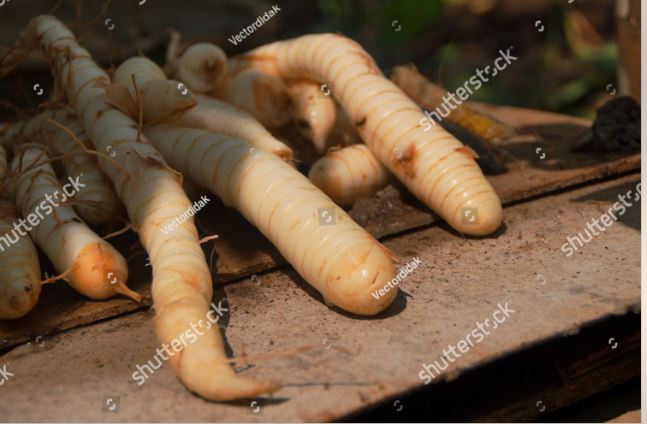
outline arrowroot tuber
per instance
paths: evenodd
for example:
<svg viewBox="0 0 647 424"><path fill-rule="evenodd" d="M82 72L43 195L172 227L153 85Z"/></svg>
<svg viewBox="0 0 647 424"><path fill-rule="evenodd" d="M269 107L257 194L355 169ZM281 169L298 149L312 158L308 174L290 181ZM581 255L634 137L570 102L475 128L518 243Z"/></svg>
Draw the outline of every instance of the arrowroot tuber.
<svg viewBox="0 0 647 424"><path fill-rule="evenodd" d="M198 105L188 111L180 117L168 122L181 126L207 130L227 135L244 140L257 149L270 152L278 156L288 163L292 161L293 155L292 149L284 143L275 138L267 129L250 114L232 105L208 96L196 95Z"/></svg>
<svg viewBox="0 0 647 424"><path fill-rule="evenodd" d="M362 140L355 127L339 104L335 102L336 110L335 117L335 121L330 135L328 144L329 148L349 146L350 145L362 143Z"/></svg>
<svg viewBox="0 0 647 424"><path fill-rule="evenodd" d="M110 83L107 73L95 64L86 50L79 46L72 32L54 16L39 16L32 19L18 42L21 51L40 43L53 68L58 84L62 87L81 120L96 150L104 153L109 146L117 152L115 159L101 157L97 160L101 168L112 180L118 195L126 206L132 225L139 233L140 240L149 255L153 270L152 292L156 314L156 327L159 340L168 344L180 337L196 319L202 319L209 313L212 294L211 276L198 240L198 233L191 218L167 234L161 231L164 224L174 220L188 209L190 203L176 177L153 146L139 132L138 125L129 117L110 104L105 89ZM253 397L275 390L277 386L271 383L257 381L237 375L228 363L218 328L212 328L169 360L182 382L191 390L208 399L217 400L230 400ZM15 54L11 54L8 61L0 63L0 72L6 72L8 67L15 65Z"/></svg>
<svg viewBox="0 0 647 424"><path fill-rule="evenodd" d="M333 129L336 118L336 107L335 102L332 96L327 96L322 91L321 84L313 81L305 80L289 81L287 85L294 107L297 127L304 136L313 142L319 154L324 154L327 149L327 141Z"/></svg>
<svg viewBox="0 0 647 424"><path fill-rule="evenodd" d="M235 207L272 242L283 256L306 281L322 293L324 300L350 312L361 315L374 315L385 309L397 295L397 289L377 298L371 293L384 287L396 274L392 254L319 190L304 176L274 155L261 151L251 153L248 143L223 135L195 129L173 127L167 124L157 124L146 128L145 133L170 164L202 186L216 193L226 205Z"/></svg>
<svg viewBox="0 0 647 424"><path fill-rule="evenodd" d="M227 65L227 56L221 48L211 43L196 43L188 48L179 58L168 60L170 68L172 69L171 76L185 83L194 93L213 94L226 73Z"/></svg>
<svg viewBox="0 0 647 424"><path fill-rule="evenodd" d="M125 61L118 67L113 76L113 84L108 86L106 90L110 98L110 103L136 120L139 113L143 109L143 123L154 123L168 120L181 115L196 105L196 101L190 90L181 83L167 79L162 69L156 66L149 66L150 60L144 57L134 57ZM131 80L131 75L136 75L135 81Z"/></svg>
<svg viewBox="0 0 647 424"><path fill-rule="evenodd" d="M17 175L16 190L16 200L22 216L26 219L21 221L36 243L46 254L56 269L71 286L80 293L93 299L105 299L120 293L140 302L141 296L126 287L128 272L126 260L110 244L102 239L83 223L70 206L64 203L83 185L82 174L63 186L60 185L50 164L44 147L37 144L26 143L17 148L12 164L12 172ZM19 225L15 231L22 231ZM66 189L71 185L70 192Z"/></svg>
<svg viewBox="0 0 647 424"><path fill-rule="evenodd" d="M41 291L40 272L40 267L36 249L29 237L13 234L15 240L11 240L10 234L19 218L15 207L11 201L0 198L0 270L0 319L15 319L26 315L37 303Z"/></svg>
<svg viewBox="0 0 647 424"><path fill-rule="evenodd" d="M217 91L216 96L250 113L264 125L271 128L281 127L289 122L293 116L291 99L286 86L280 78L255 70L248 70L240 73L233 78L225 80Z"/></svg>
<svg viewBox="0 0 647 424"><path fill-rule="evenodd" d="M74 209L84 221L93 225L102 225L114 222L116 216L121 214L122 205L115 192L111 183L99 169L95 158L84 150L93 148L78 118L65 109L45 111L36 116L24 121L12 124L6 133L0 135L0 141L4 144L15 146L24 140L38 142L48 146L51 151L64 156L61 161L66 175L74 178L82 173L85 187L75 195ZM53 124L49 120L55 121L73 133L76 139L60 127ZM106 152L107 156L114 153Z"/></svg>
<svg viewBox="0 0 647 424"><path fill-rule="evenodd" d="M356 144L336 150L333 150L313 164L308 175L310 180L336 203L343 207L350 207L359 198L370 197L380 190L388 185L390 175L387 169L377 159L365 144Z"/></svg>
<svg viewBox="0 0 647 424"><path fill-rule="evenodd" d="M334 95L357 128L363 140L379 160L418 198L460 232L475 235L488 235L498 228L502 219L501 201L476 163L472 151L438 125L426 131L420 122L425 117L420 108L395 85L384 77L372 58L355 41L336 34L315 34L272 43L229 60L229 77L250 68L286 79L301 78L331 82ZM468 213L477 219L465 219Z"/></svg>
<svg viewBox="0 0 647 424"><path fill-rule="evenodd" d="M274 138L268 130L249 114L227 103L208 96L198 95L197 99L199 105L188 109L172 118L167 120L168 122L195 128L202 128L242 138L254 147L271 152L289 162L292 158L292 151L288 146ZM127 84L132 78L145 84L152 85L157 85L166 78L162 70L158 65L146 58L137 58L137 62L132 62L127 66L121 65L115 73L114 81L119 84ZM144 102L144 107L148 106L148 102ZM144 108L144 115L148 114Z"/></svg>

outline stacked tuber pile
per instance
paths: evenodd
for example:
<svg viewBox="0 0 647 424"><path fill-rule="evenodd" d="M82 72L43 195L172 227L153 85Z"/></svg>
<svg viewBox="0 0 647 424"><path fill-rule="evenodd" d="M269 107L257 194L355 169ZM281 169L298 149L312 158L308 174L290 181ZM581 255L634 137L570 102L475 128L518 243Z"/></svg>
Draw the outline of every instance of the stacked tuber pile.
<svg viewBox="0 0 647 424"><path fill-rule="evenodd" d="M212 294L212 280L193 219L188 219L172 231L160 230L187 210L191 202L181 187L184 178L217 195L227 205L235 208L265 236L304 279L321 293L325 302L358 315L375 315L387 308L398 292L394 289L377 298L370 293L383 288L396 275L395 256L344 212L357 198L374 194L394 177L455 229L466 234L485 235L495 231L502 221L501 202L476 163L472 151L438 125L426 132L420 122L425 117L417 105L382 74L374 61L356 42L336 34L308 35L263 46L231 59L217 46L200 42L181 52L178 34L173 35L164 69L144 57L129 58L110 75L97 64L64 24L51 15L34 17L13 48L0 61L0 77L10 72L32 49L41 48L49 63L57 90L46 111L28 120L9 124L0 136L0 189L0 235L8 235L17 220L40 216L37 224L11 244L0 245L0 319L14 319L25 315L36 305L42 284L58 279L66 280L75 290L92 299L104 299L119 293L140 300L126 285L129 270L121 254L95 232L126 211L129 228L136 232L149 256L153 271L152 289L158 339L168 345L209 312ZM278 383L252 380L236 373L229 364L218 328L213 328L170 359L177 375L190 390L208 399L223 401L253 397L277 390ZM298 171L290 137L281 139L280 127L291 126L312 143L314 161L308 178ZM58 179L64 177L81 179L84 185L74 197L41 211L51 193L63 190ZM42 282L35 244L48 256L59 275ZM322 209L333 212L337 225L320 225L318 213ZM466 224L462 215L465 208L478 210L478 222Z"/></svg>

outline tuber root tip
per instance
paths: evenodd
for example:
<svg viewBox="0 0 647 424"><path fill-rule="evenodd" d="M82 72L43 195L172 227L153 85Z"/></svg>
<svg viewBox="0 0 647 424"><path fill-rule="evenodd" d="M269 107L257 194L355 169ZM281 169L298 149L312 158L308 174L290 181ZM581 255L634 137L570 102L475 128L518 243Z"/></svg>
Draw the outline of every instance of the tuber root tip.
<svg viewBox="0 0 647 424"><path fill-rule="evenodd" d="M125 283L120 281L119 283L115 284L114 288L117 293L124 295L132 299L138 303L141 303L142 300L142 296L138 293L127 287Z"/></svg>

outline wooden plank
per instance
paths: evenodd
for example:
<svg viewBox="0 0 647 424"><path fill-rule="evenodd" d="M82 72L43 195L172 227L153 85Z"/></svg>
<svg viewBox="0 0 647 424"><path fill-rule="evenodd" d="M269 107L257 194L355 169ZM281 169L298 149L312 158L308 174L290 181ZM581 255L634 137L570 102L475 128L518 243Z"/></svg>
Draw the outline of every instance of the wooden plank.
<svg viewBox="0 0 647 424"><path fill-rule="evenodd" d="M137 366L152 360L159 343L153 332L153 313L137 313L73 330L45 339L43 345L21 345L0 357L0 365L7 363L15 377L0 388L0 407L5 421L218 422L262 421L267 422L335 421L375 404L385 403L397 412L394 402L424 387L419 375L423 363L432 363L461 341L505 303L515 312L454 361L426 387L439 386L463 378L481 367L549 341L570 338L596 323L640 310L640 203L635 202L618 221L568 258L559 248L568 238L583 230L590 219L598 217L639 181L638 173L512 206L506 209L507 227L495 238L468 239L434 226L387 239L383 244L408 262L415 255L423 263L400 284L401 292L390 309L374 318L357 318L327 307L316 292L289 269L262 274L259 284L246 280L216 288L214 299L229 306L222 325L230 355L257 357L250 366L238 370L244 376L280 381L285 385L274 397L227 403L208 402L190 393L175 376L170 364L165 364L141 387L131 377ZM570 387L555 369L555 359L560 360L564 371L587 369L588 360L578 365L581 351L571 357L565 349L546 354L550 367L533 368L532 360L525 369L537 377L525 379L530 387L537 380L539 392L560 386ZM618 353L631 339L627 334L613 330L595 332L596 344L582 347L586 351L613 350L607 340L613 336L619 344ZM614 382L613 361L605 361L593 370L606 369L612 372L594 377L589 371L569 379L593 390L603 380ZM549 397L521 397L512 412L525 416L543 400L548 412L557 400ZM455 408L468 412L479 398L457 393ZM119 410L113 414L102 412L107 396L119 396ZM444 421L440 410L427 408L425 422ZM502 403L521 393L492 392L492 398ZM303 352L287 354L302 346L320 346ZM493 387L496 378L479 381ZM276 353L271 361L257 356ZM514 367L506 375L519 377ZM402 414L413 406L404 402ZM542 376L550 377L549 385L545 385Z"/></svg>
<svg viewBox="0 0 647 424"><path fill-rule="evenodd" d="M510 400L508 404L478 417L473 421L486 422L529 422L537 420L544 414L550 413L623 383L640 375L640 346L632 343L620 352L613 352L608 344L602 343L598 335L596 342L597 354L604 355L605 359L575 375L570 376L559 384L552 385L542 390L535 392L523 392L519 390L514 400ZM556 366L560 372L562 356L571 353L568 348L563 351L552 352L556 358ZM640 332L639 328L623 341L640 339ZM591 338L577 337L575 341L591 345ZM576 360L589 361L584 357ZM536 363L543 361L538 357Z"/></svg>
<svg viewBox="0 0 647 424"><path fill-rule="evenodd" d="M604 154L593 155L570 153L569 145L587 131L588 121L561 115L516 108L487 106L480 106L502 121L519 129L519 135L500 146L515 160L509 164L509 172L489 178L505 205L565 188L638 169L640 165L640 155ZM139 248L139 255L129 262L130 278L129 284L145 298L141 305L126 299L113 299L100 302L85 300L61 283L45 286L39 304L29 316L13 322L0 322L0 350L42 336L150 306L150 268L145 266L146 254ZM216 283L232 281L270 270L284 263L282 258L266 239L234 210L225 207L211 194L213 200L197 217L198 227L204 235L219 234L218 241L205 245L205 251L213 266ZM373 198L358 201L349 214L378 239L434 223L434 215L405 191L388 187ZM135 237L129 234L115 240L115 244L127 257L132 256L131 247L137 245Z"/></svg>
<svg viewBox="0 0 647 424"><path fill-rule="evenodd" d="M375 407L357 411L352 416L344 417L341 422L405 422L431 420L437 422L572 422L558 411L575 403L640 376L640 344L635 342L640 335L640 315L631 313L618 317L611 317L585 327L575 334L565 337L557 337L535 346L527 346L524 350L472 369L460 375L457 379L419 388L411 393L398 395L400 402L407 407L398 412L390 402L383 402ZM576 364L583 363L592 365L590 357L596 357L595 365L581 368ZM576 373L568 375L564 368L577 369Z"/></svg>

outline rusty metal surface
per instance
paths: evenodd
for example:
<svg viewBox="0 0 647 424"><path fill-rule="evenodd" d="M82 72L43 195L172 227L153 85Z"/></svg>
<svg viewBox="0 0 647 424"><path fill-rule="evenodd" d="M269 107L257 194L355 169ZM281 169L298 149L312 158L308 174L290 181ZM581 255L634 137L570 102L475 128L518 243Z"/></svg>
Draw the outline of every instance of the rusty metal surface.
<svg viewBox="0 0 647 424"><path fill-rule="evenodd" d="M402 291L390 309L374 319L359 319L326 307L319 295L290 270L266 273L255 282L247 280L215 290L215 301L226 297L231 311L223 323L229 347L235 355L285 352L306 345L318 346L304 352L283 355L271 360L259 360L241 371L246 375L282 381L286 386L271 400L225 404L210 403L190 394L178 381L167 363L140 387L130 378L136 366L152 359L156 348L151 312L143 312L62 333L41 343L19 346L0 358L0 364L8 363L14 376L0 388L1 420L159 421L331 421L364 407L396 396L423 384L418 377L422 364L437 361L445 348L460 341L504 303L513 311L506 321L452 363L432 384L445 378L456 378L461 372L549 338L575 334L584 325L640 307L640 204L634 200L620 219L568 258L560 249L568 237L584 231L587 222L604 214L627 190L634 190L640 175L634 174L506 208L506 227L490 239L467 239L438 226L391 238L384 243L407 262L416 255L423 263L400 284ZM119 404L116 412L104 412L107 397Z"/></svg>
<svg viewBox="0 0 647 424"><path fill-rule="evenodd" d="M514 159L509 165L510 171L504 174L489 177L502 200L506 204L612 175L616 175L640 168L640 155L602 154L595 155L569 152L570 144L587 130L588 121L561 115L518 108L482 106L502 121L519 128L520 134L501 147ZM29 316L15 322L0 322L0 349L5 348L42 336L150 306L150 268L146 267L146 254L141 249L129 263L129 286L144 296L144 304L137 304L127 299L115 299L99 302L86 300L61 283L44 287L39 304ZM213 266L216 284L243 278L272 269L285 262L267 240L234 210L225 208L215 199L197 216L198 226L203 235L219 234L219 241L205 245L205 251ZM351 212L353 218L375 236L380 238L434 223L433 215L407 193L390 186L372 198L358 201ZM114 241L126 257L133 257L132 248L137 245L136 238L131 233Z"/></svg>

